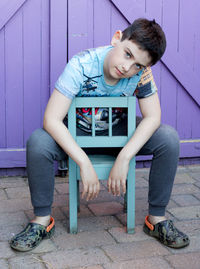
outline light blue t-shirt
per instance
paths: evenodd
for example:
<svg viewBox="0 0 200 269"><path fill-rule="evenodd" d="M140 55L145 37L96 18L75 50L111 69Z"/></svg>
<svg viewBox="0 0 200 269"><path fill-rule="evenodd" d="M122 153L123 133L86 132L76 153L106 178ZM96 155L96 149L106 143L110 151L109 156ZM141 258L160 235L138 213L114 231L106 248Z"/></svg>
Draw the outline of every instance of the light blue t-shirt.
<svg viewBox="0 0 200 269"><path fill-rule="evenodd" d="M110 46L105 46L94 49L89 49L82 52L74 56L67 64L63 72L58 79L54 87L59 91L65 96L72 99L76 96L91 96L95 97L100 96L131 96L135 93L138 98L143 98L151 95L157 91L153 78L152 73L150 68L145 68L141 70L135 75L130 78L123 78L118 81L118 83L112 86L107 84L104 79L103 66L104 61L106 54L114 47ZM79 115L80 121L85 120L85 115L88 120L88 114L86 115L80 112ZM90 123L86 122L86 130L90 130ZM102 128L105 129L105 126Z"/></svg>
<svg viewBox="0 0 200 269"><path fill-rule="evenodd" d="M98 47L100 48L86 50L76 55L69 61L60 77L58 79L54 87L67 97L71 99L76 95L81 96L129 96L133 94L137 87L141 77L144 69L140 70L137 74L130 78L126 78L120 79L118 83L112 86L107 84L104 79L103 68L104 59L109 50L112 49L112 46L107 46L103 47ZM153 85L149 85L147 90L140 93L138 97L140 98L148 96L154 93L157 89Z"/></svg>

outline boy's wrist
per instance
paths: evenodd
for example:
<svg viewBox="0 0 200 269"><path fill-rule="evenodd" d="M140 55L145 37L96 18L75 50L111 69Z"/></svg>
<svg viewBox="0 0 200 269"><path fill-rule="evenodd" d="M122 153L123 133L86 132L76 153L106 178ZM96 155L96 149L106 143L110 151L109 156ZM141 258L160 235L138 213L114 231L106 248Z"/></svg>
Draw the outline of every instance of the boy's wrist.
<svg viewBox="0 0 200 269"><path fill-rule="evenodd" d="M79 163L78 164L81 170L82 169L86 167L90 167L91 165L91 163L87 155L85 157L81 158Z"/></svg>
<svg viewBox="0 0 200 269"><path fill-rule="evenodd" d="M133 157L129 154L128 153L127 151L122 150L118 155L117 159L118 158L120 160L130 162L130 161L132 158Z"/></svg>

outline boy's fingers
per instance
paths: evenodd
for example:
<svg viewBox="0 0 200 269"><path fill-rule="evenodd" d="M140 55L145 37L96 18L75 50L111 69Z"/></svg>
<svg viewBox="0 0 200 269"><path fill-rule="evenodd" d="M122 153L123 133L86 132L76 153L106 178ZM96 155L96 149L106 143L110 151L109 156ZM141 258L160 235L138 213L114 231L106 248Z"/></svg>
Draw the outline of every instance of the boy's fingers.
<svg viewBox="0 0 200 269"><path fill-rule="evenodd" d="M116 186L116 194L119 195L120 195L120 181L117 181Z"/></svg>
<svg viewBox="0 0 200 269"><path fill-rule="evenodd" d="M90 200L93 194L93 188L94 187L90 186L89 187L87 198L87 201Z"/></svg>
<svg viewBox="0 0 200 269"><path fill-rule="evenodd" d="M88 190L88 185L84 185L83 193L82 194L82 198L84 198Z"/></svg>
<svg viewBox="0 0 200 269"><path fill-rule="evenodd" d="M107 184L108 188L108 191L111 192L111 181L109 177Z"/></svg>
<svg viewBox="0 0 200 269"><path fill-rule="evenodd" d="M90 199L91 199L91 200L95 198L96 194L96 190L97 192L96 187L96 183L93 187L93 192Z"/></svg>
<svg viewBox="0 0 200 269"><path fill-rule="evenodd" d="M115 181L113 179L111 186L112 194L115 195L115 189L116 185L115 187Z"/></svg>
<svg viewBox="0 0 200 269"><path fill-rule="evenodd" d="M100 186L99 181L96 185L96 190L95 199L98 195L100 190Z"/></svg>
<svg viewBox="0 0 200 269"><path fill-rule="evenodd" d="M124 181L122 181L122 188L124 194L126 191L126 180Z"/></svg>

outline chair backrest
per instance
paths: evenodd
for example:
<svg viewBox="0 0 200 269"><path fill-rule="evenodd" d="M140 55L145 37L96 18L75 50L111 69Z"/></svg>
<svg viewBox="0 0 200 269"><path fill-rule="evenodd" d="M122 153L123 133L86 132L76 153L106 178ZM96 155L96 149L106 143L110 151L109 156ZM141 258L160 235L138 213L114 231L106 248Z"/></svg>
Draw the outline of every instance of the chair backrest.
<svg viewBox="0 0 200 269"><path fill-rule="evenodd" d="M134 95L129 97L75 97L70 107L68 114L68 128L71 134L80 147L122 147L126 144L128 139L132 136L135 130L136 120L136 101ZM85 135L87 136L78 136L76 130L76 108L92 108L92 132L91 136ZM127 135L119 136L112 136L112 108L127 108ZM109 112L109 123L108 136L96 135L95 126L95 108L108 108Z"/></svg>

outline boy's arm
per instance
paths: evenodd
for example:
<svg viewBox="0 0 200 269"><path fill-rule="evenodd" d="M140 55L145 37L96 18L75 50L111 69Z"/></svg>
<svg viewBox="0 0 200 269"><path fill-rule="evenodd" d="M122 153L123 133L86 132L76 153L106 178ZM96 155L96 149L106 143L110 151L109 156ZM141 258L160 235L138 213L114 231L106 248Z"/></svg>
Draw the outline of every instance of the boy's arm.
<svg viewBox="0 0 200 269"><path fill-rule="evenodd" d="M135 132L129 141L119 153L111 171L109 176L108 183L109 192L111 192L115 195L120 195L120 184L122 187L124 193L126 189L126 180L130 161L137 153L148 140L160 125L161 117L161 112L159 99L157 93L154 94L145 98L139 99L139 104L140 108L143 118L141 122L137 128Z"/></svg>
<svg viewBox="0 0 200 269"><path fill-rule="evenodd" d="M47 105L44 116L43 128L48 132L66 153L79 165L82 181L83 181L84 189L82 196L83 198L87 192L87 201L97 196L99 192L99 182L95 171L88 157L84 151L80 148L71 135L69 131L65 125L64 126L63 120L67 113L71 104L71 100L55 89L52 94Z"/></svg>

